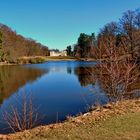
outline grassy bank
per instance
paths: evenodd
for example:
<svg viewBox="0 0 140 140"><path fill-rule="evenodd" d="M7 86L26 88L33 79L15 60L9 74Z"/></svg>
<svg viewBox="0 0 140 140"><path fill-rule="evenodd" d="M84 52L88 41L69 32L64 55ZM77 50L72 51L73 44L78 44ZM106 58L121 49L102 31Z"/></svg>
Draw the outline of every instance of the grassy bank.
<svg viewBox="0 0 140 140"><path fill-rule="evenodd" d="M45 60L50 61L96 61L96 59L92 58L81 58L69 56L49 56L45 58L47 59Z"/></svg>
<svg viewBox="0 0 140 140"><path fill-rule="evenodd" d="M28 57L24 56L26 57L21 57L16 60L13 62L0 62L0 65L10 65L25 64L33 64L42 63L48 61L72 61L81 60L74 57L66 56L58 56L54 57L48 56L34 56Z"/></svg>
<svg viewBox="0 0 140 140"><path fill-rule="evenodd" d="M138 100L128 100L110 104L106 105L102 107L98 106L92 111L88 113L81 115L77 117L69 117L68 120L63 123L55 124L46 126L42 126L34 129L19 133L17 133L12 135L4 136L10 140L63 140L95 140L93 139L102 140L123 140L121 139L131 140L140 139L140 99L136 99Z"/></svg>
<svg viewBox="0 0 140 140"><path fill-rule="evenodd" d="M46 57L40 56L35 56L31 57L24 57L18 58L17 63L18 64L31 64L42 63L46 61Z"/></svg>
<svg viewBox="0 0 140 140"><path fill-rule="evenodd" d="M34 63L35 60L35 63L38 63L46 61L97 61L100 59L90 58L81 58L69 56L35 56L33 57L23 57L18 59L18 60L21 64L24 63L22 64L31 63L31 64ZM102 62L104 59L101 59Z"/></svg>
<svg viewBox="0 0 140 140"><path fill-rule="evenodd" d="M21 57L16 60L13 62L0 62L0 65L11 65L26 64L34 64L41 63L49 61L96 61L95 59L89 58L88 59L82 58L78 58L70 56L34 56L28 57L24 56L26 57Z"/></svg>
<svg viewBox="0 0 140 140"><path fill-rule="evenodd" d="M0 66L5 65L18 65L27 64L31 64L42 63L46 61L46 57L40 56L36 56L32 57L21 57L12 62L6 62L8 61L2 62L0 62Z"/></svg>
<svg viewBox="0 0 140 140"><path fill-rule="evenodd" d="M65 61L78 60L77 58L70 56L50 56L46 57L46 60L49 61Z"/></svg>

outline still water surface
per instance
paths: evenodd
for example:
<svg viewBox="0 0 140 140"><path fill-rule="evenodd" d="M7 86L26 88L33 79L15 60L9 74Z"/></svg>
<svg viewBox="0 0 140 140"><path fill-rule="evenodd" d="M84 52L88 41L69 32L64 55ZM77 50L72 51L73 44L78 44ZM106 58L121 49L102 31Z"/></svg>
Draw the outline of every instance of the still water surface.
<svg viewBox="0 0 140 140"><path fill-rule="evenodd" d="M36 64L21 66L0 66L0 116L1 120L0 125L0 133L8 133L9 131L4 123L3 119L3 112L9 111L10 106L14 106L15 108L19 108L25 94L28 101L31 97L34 106L37 110L40 117L39 124L45 124L54 123L58 121L63 121L67 116L71 115L75 115L81 112L86 112L89 106L93 105L97 103L107 103L107 98L103 91L100 87L98 83L94 78L91 71L97 63L93 62L62 61L60 62L47 62L43 64Z"/></svg>

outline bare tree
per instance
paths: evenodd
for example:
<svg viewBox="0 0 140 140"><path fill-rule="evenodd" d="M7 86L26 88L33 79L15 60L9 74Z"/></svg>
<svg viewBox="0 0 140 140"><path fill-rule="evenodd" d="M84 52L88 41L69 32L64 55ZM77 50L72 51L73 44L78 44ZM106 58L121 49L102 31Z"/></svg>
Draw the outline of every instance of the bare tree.
<svg viewBox="0 0 140 140"><path fill-rule="evenodd" d="M38 109L34 107L33 106L32 98L28 99L27 99L26 95L24 95L23 102L23 104L21 104L19 98L16 98L17 103L18 107L21 107L19 108L16 107L12 105L11 104L10 109L12 111L7 112L9 111L4 111L3 116L3 118L5 122L13 132L17 132L22 131L33 128L34 127L38 124L39 120L39 118Z"/></svg>
<svg viewBox="0 0 140 140"><path fill-rule="evenodd" d="M136 15L135 17L135 12L133 11L129 11L131 10L128 11L124 13L122 18L120 20L120 33L124 36L127 43L127 45L129 52L131 55L132 59L134 58L134 54L135 42L135 36L136 32L135 19Z"/></svg>
<svg viewBox="0 0 140 140"><path fill-rule="evenodd" d="M110 42L108 43L110 44L109 47L105 47L104 52L106 59L105 59L98 64L97 65L96 69L97 78L108 96L112 98L109 99L120 99L129 97L133 96L133 90L130 90L131 85L137 82L138 78L140 74L137 70L136 72L137 66L137 64L130 61L130 57L128 56L122 57L119 52L119 50L116 46L115 42L113 40L115 39L110 39L106 41Z"/></svg>

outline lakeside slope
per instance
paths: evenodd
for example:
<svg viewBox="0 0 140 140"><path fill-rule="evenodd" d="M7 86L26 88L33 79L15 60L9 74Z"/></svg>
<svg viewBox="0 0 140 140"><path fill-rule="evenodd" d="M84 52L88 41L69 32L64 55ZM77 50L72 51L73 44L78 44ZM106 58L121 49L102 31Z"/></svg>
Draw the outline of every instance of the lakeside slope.
<svg viewBox="0 0 140 140"><path fill-rule="evenodd" d="M85 114L81 115L77 117L69 117L65 122L46 126L42 126L23 132L9 135L5 136L0 136L9 140L60 140L58 139L65 140L103 140L101 139L108 140L119 140L123 139L130 140L140 139L140 99L135 99L137 100L129 100L121 101L114 103L108 104L102 107L102 106L95 107L94 110Z"/></svg>

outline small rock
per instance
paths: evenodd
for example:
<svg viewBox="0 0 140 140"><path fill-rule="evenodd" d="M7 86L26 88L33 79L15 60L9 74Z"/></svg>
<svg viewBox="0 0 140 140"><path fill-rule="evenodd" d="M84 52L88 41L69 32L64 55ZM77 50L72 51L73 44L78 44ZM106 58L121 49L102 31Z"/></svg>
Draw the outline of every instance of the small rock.
<svg viewBox="0 0 140 140"><path fill-rule="evenodd" d="M108 112L109 111L108 108L107 109L103 109L103 112Z"/></svg>
<svg viewBox="0 0 140 140"><path fill-rule="evenodd" d="M90 113L86 113L82 115L85 116L83 117L90 115Z"/></svg>
<svg viewBox="0 0 140 140"><path fill-rule="evenodd" d="M109 103L108 105L103 106L103 108L110 109L112 109L112 107Z"/></svg>

